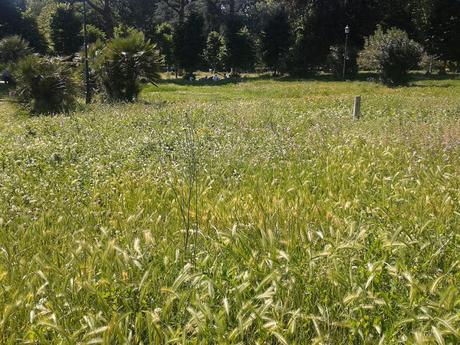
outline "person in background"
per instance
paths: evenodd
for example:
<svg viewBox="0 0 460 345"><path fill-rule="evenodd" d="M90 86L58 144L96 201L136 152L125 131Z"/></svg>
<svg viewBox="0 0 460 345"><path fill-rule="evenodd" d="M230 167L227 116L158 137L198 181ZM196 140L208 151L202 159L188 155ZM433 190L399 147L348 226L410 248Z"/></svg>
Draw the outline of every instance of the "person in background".
<svg viewBox="0 0 460 345"><path fill-rule="evenodd" d="M12 84L14 81L11 74L10 73L7 69L2 70L1 79L5 84Z"/></svg>

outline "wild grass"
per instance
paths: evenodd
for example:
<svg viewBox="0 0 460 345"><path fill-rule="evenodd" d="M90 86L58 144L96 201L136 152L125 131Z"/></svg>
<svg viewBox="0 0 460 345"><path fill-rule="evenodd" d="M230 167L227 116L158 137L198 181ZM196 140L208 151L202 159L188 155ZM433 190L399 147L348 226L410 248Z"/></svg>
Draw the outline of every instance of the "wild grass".
<svg viewBox="0 0 460 345"><path fill-rule="evenodd" d="M390 88L367 82L348 83L256 80L217 86L179 85L168 81L144 90L141 103L115 106L96 104L69 116L29 118L16 113L14 104L0 103L0 344L459 344L460 335L460 80L419 81L410 87ZM352 97L359 94L363 97L363 120L356 122L351 119Z"/></svg>

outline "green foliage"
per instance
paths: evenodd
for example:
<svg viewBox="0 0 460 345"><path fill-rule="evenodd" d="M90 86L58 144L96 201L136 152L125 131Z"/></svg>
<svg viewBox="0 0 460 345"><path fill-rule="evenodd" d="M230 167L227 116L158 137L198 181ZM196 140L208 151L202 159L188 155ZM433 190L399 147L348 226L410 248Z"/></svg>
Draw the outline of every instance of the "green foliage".
<svg viewBox="0 0 460 345"><path fill-rule="evenodd" d="M155 43L164 59L164 63L168 66L174 66L174 30L171 24L167 23L163 23L156 26L154 31L153 38L153 42Z"/></svg>
<svg viewBox="0 0 460 345"><path fill-rule="evenodd" d="M40 3L40 11L36 19L38 28L40 33L44 38L48 47L52 48L51 31L51 21L59 6L55 1L48 1L46 2Z"/></svg>
<svg viewBox="0 0 460 345"><path fill-rule="evenodd" d="M154 82L159 78L158 71L160 60L155 45L146 40L143 33L133 30L128 30L130 31L109 41L107 45L95 54L94 68L99 82L104 91L107 98L112 101L121 101L132 102L136 100L141 88L141 81Z"/></svg>
<svg viewBox="0 0 460 345"><path fill-rule="evenodd" d="M406 32L393 28L385 32L379 27L376 32L370 37L366 39L364 50L360 53L359 60L360 67L369 70L377 70L380 74L382 81L387 84L400 84L407 81L408 73L409 69L417 67L422 57L423 49L418 43L410 39Z"/></svg>
<svg viewBox="0 0 460 345"><path fill-rule="evenodd" d="M56 58L51 58L29 55L18 62L15 68L15 75L17 83L17 89L16 94L21 102L29 108L32 113L43 113L52 114L73 109L76 104L76 99L77 85L70 67Z"/></svg>
<svg viewBox="0 0 460 345"><path fill-rule="evenodd" d="M98 41L98 40L103 41L106 39L106 35L102 30L97 27L93 25L89 24L88 26L87 24L87 44L92 44ZM83 35L83 30L82 28L81 35Z"/></svg>
<svg viewBox="0 0 460 345"><path fill-rule="evenodd" d="M0 3L0 39L9 36L19 35L28 41L32 48L34 48L36 52L42 53L46 51L46 46L45 41L38 29L38 26L35 18L31 16L26 12L21 12L21 1L7 0L2 0Z"/></svg>
<svg viewBox="0 0 460 345"><path fill-rule="evenodd" d="M335 78L339 79L343 79L343 68L345 52L344 51L344 46L333 46L330 48L330 52L327 59L327 63L328 67L333 74ZM357 61L358 51L353 47L348 47L347 52L345 70L345 79L354 79L358 72L358 66Z"/></svg>
<svg viewBox="0 0 460 345"><path fill-rule="evenodd" d="M31 48L29 47L29 43L19 36L10 36L0 40L0 64L6 65L11 63L15 63L22 58L26 56L31 54L32 52Z"/></svg>
<svg viewBox="0 0 460 345"><path fill-rule="evenodd" d="M262 58L265 64L272 69L275 73L281 69L282 65L286 63L287 56L291 42L291 34L289 20L286 12L282 11L279 11L271 17L264 28L261 38L261 42Z"/></svg>
<svg viewBox="0 0 460 345"><path fill-rule="evenodd" d="M460 2L449 0L427 0L412 4L411 8L413 19L417 28L417 39L421 42L428 53L435 56L444 61L460 61L460 44L457 43L460 41Z"/></svg>
<svg viewBox="0 0 460 345"><path fill-rule="evenodd" d="M330 26L327 21L331 19L321 12L322 6L317 4L316 6L306 12L294 25L294 42L289 52L288 65L288 70L291 75L301 77L311 75L315 73L325 64L332 40L331 35L326 29Z"/></svg>
<svg viewBox="0 0 460 345"><path fill-rule="evenodd" d="M227 58L227 54L226 43L224 38L219 32L213 31L209 33L207 40L206 48L204 52L204 57L208 65L214 70L222 70L225 64Z"/></svg>
<svg viewBox="0 0 460 345"><path fill-rule="evenodd" d="M206 86L164 80L158 87L148 86L141 95L145 102L133 104L95 104L67 116L29 118L18 116L14 103L0 102L0 344L43 344L162 345L240 344L347 345L458 344L460 324L460 268L459 264L460 194L460 79L415 81L415 87L391 89L375 83L362 82L278 81L248 78L244 83ZM363 116L361 121L351 120L351 100L358 94L363 96ZM186 253L184 215L190 215L192 233ZM187 198L193 185L192 201Z"/></svg>
<svg viewBox="0 0 460 345"><path fill-rule="evenodd" d="M224 32L224 35L227 48L227 57L226 65L228 69L234 68L238 69L247 70L252 70L256 61L255 43L251 34L245 26L242 27L240 22L236 20L231 20L227 25Z"/></svg>
<svg viewBox="0 0 460 345"><path fill-rule="evenodd" d="M125 38L129 37L133 34L135 34L140 31L123 23L114 28L114 37L117 38Z"/></svg>
<svg viewBox="0 0 460 345"><path fill-rule="evenodd" d="M35 52L43 54L47 52L48 48L47 46L45 37L41 33L38 26L36 19L28 15L24 15L22 19L21 28L19 33L24 39L28 41L30 45L34 50Z"/></svg>
<svg viewBox="0 0 460 345"><path fill-rule="evenodd" d="M72 55L79 51L83 43L83 39L81 32L82 24L80 18L76 15L75 11L71 6L58 6L51 19L50 26L50 36L55 53L62 55Z"/></svg>
<svg viewBox="0 0 460 345"><path fill-rule="evenodd" d="M202 16L195 12L191 12L183 24L178 24L175 30L174 35L174 53L176 61L180 68L184 68L188 73L192 73L199 68L202 62L202 54L206 44L206 38L204 34L204 20Z"/></svg>

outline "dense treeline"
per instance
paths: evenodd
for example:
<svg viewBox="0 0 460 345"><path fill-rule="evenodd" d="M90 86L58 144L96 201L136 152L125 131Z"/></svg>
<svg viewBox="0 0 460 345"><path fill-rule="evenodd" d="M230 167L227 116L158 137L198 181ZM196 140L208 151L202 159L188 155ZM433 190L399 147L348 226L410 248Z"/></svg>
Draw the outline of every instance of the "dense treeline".
<svg viewBox="0 0 460 345"><path fill-rule="evenodd" d="M406 1L376 0L163 0L87 0L89 11L90 34L96 32L96 37L113 37L119 25L133 27L142 32L159 47L167 65L181 67L188 71L210 67L220 69L252 69L256 63L267 67L275 72L287 70L292 74L304 74L313 72L323 66L333 47L341 47L344 43L344 26L350 25L350 51L362 49L365 41L379 26L384 30L395 27L407 32L410 38L420 42L433 62L437 60L444 68L460 60L460 0L412 0ZM15 34L22 36L36 51L65 55L69 55L80 50L82 39L80 32L82 17L82 1L36 0L3 0L0 5L0 37Z"/></svg>

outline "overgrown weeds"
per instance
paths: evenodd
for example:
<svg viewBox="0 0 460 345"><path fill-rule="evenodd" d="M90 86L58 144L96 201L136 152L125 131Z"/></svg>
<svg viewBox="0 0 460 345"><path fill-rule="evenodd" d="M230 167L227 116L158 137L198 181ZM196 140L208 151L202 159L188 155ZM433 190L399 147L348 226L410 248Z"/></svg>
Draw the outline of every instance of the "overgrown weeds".
<svg viewBox="0 0 460 345"><path fill-rule="evenodd" d="M459 272L460 169L458 80L419 82L412 88L387 88L373 83L279 82L263 81L208 87L165 85L145 91L145 99L166 101L161 108L151 104L91 105L86 112L71 116L17 118L8 107L0 115L0 343L128 344L401 344L456 344L459 340L460 277ZM363 118L357 122L351 119L352 98L357 94L363 95Z"/></svg>

